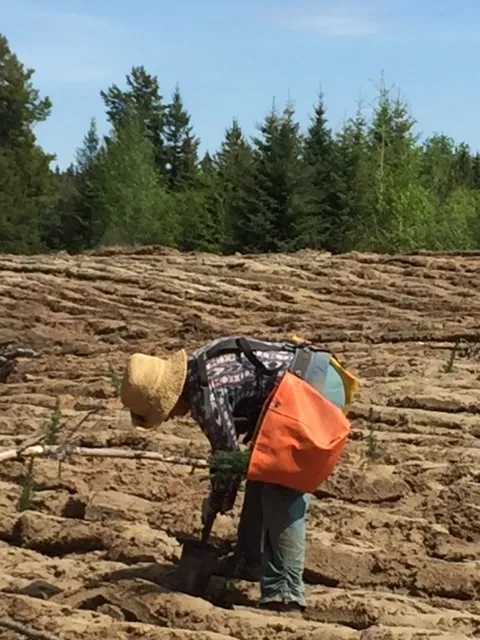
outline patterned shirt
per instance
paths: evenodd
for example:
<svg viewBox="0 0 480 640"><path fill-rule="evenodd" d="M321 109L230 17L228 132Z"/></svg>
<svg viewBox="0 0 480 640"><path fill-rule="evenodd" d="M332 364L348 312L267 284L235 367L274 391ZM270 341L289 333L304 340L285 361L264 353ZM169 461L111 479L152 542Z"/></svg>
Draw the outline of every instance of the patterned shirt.
<svg viewBox="0 0 480 640"><path fill-rule="evenodd" d="M201 376L198 356L223 341L237 338L233 336L213 341L197 350L189 360L187 386L192 416L197 422L209 440L213 452L239 450L239 434L252 434L264 403L270 393L278 383L280 378L292 361L294 356L293 344L287 343L270 343L262 342L261 344L278 346L280 350L268 351L255 350L255 356L269 369L279 368L277 375L264 375L256 376L256 368L243 353L229 353L208 359L206 363L208 386L206 399L201 384ZM240 483L237 479L224 479L213 482L211 490L211 508L217 512L224 513L233 507Z"/></svg>

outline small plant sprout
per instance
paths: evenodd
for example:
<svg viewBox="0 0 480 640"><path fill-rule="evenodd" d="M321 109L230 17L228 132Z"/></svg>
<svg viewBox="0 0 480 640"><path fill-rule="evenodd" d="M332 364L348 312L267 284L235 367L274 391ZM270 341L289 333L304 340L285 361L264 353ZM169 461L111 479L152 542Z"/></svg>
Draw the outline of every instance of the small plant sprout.
<svg viewBox="0 0 480 640"><path fill-rule="evenodd" d="M374 409L370 408L368 419L368 433L366 443L366 456L369 460L374 461L378 460L381 456L381 454L378 439L376 433L377 429L375 428L375 424L373 420L373 410Z"/></svg>
<svg viewBox="0 0 480 640"><path fill-rule="evenodd" d="M59 398L57 398L55 408L52 415L50 419L46 424L44 428L45 436L43 442L47 445L54 445L58 444L60 434L63 426L61 422L62 417Z"/></svg>
<svg viewBox="0 0 480 640"><path fill-rule="evenodd" d="M453 371L455 358L456 358L460 344L460 341L457 339L453 347L450 352L449 357L446 363L443 368L444 373L450 373Z"/></svg>
<svg viewBox="0 0 480 640"><path fill-rule="evenodd" d="M20 512L34 509L32 503L34 492L34 485L35 481L34 476L34 458L30 458L29 460L27 472L22 485L22 490L19 499L17 507Z"/></svg>
<svg viewBox="0 0 480 640"><path fill-rule="evenodd" d="M108 368L108 377L110 378L113 388L114 396L119 398L121 390L121 379L119 375L116 371L111 363L109 363Z"/></svg>

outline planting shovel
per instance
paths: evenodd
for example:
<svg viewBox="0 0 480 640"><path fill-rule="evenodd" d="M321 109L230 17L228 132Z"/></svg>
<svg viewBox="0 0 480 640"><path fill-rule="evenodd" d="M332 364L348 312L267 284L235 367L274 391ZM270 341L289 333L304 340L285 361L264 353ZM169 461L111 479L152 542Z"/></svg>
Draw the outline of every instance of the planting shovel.
<svg viewBox="0 0 480 640"><path fill-rule="evenodd" d="M215 512L210 512L204 526L200 540L184 540L183 547L177 575L178 579L179 589L183 592L195 596L202 596L206 592L209 582L217 567L219 556L219 550L213 545L207 542L209 538L216 516Z"/></svg>

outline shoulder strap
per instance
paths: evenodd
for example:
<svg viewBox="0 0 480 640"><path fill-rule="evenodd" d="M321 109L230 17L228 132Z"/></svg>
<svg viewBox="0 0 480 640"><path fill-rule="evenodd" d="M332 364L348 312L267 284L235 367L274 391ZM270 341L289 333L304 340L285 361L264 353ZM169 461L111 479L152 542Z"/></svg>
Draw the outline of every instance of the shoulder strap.
<svg viewBox="0 0 480 640"><path fill-rule="evenodd" d="M240 337L238 338L228 338L220 341L202 353L197 358L197 362L200 384L202 389L204 408L207 416L210 417L212 413L212 409L209 389L208 384L207 360L229 353L243 353L255 367L257 378L261 375L275 375L279 372L280 368L268 369L255 355L254 351L275 351L292 348L293 353L297 345L265 343L256 340Z"/></svg>
<svg viewBox="0 0 480 640"><path fill-rule="evenodd" d="M256 356L255 351L269 351L290 350L297 355L291 365L294 372L300 377L304 377L312 352L319 351L323 351L328 352L340 362L338 358L334 353L327 349L312 345L305 342L291 343L287 342L283 343L269 343L241 336L239 337L227 338L218 342L199 356L199 368L201 383L204 387L208 386L208 379L206 366L206 362L211 359L229 353L244 354L255 368L258 376L264 375L271 376L277 375L282 366L276 367L270 369Z"/></svg>
<svg viewBox="0 0 480 640"><path fill-rule="evenodd" d="M251 342L243 337L241 337L236 340L239 350L239 351L243 352L249 361L253 364L257 371L257 374L261 374L269 376L277 374L282 367L275 367L271 369L267 368L264 363L259 360L255 354ZM280 350L280 347L275 347L275 350ZM261 348L264 350L264 347Z"/></svg>
<svg viewBox="0 0 480 640"><path fill-rule="evenodd" d="M244 354L247 358L254 366L258 375L276 375L281 367L276 367L272 369L267 368L258 358L255 354L255 351L268 351L291 350L295 352L298 346L294 344L285 343L279 344L270 343L248 338L242 336L235 338L228 338L220 341L202 353L198 358L198 364L202 386L208 386L208 380L206 366L208 360L230 353Z"/></svg>
<svg viewBox="0 0 480 640"><path fill-rule="evenodd" d="M243 352L246 344L251 351L275 351L283 349L288 349L290 345L281 343L281 345L265 342L241 336L236 338L227 338L218 342L204 353L207 360L228 353L236 352L238 353ZM292 349L297 345L291 345Z"/></svg>

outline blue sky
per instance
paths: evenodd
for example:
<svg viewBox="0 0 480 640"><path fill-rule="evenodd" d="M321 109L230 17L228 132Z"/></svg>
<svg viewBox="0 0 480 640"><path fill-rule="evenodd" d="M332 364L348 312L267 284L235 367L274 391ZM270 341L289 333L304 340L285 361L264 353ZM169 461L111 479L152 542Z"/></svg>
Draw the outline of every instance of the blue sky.
<svg viewBox="0 0 480 640"><path fill-rule="evenodd" d="M299 121L306 124L319 88L323 90L331 126L335 129L344 118L354 114L359 96L371 105L383 70L387 85L396 85L408 101L422 136L441 131L459 141L465 140L475 150L480 149L480 65L478 61L480 37L480 0L367 0L345 1L223 0L1 0L1 29L24 64L37 70L33 81L43 94L49 95L54 105L50 119L37 127L38 140L47 151L56 153L61 168L71 163L92 118L96 117L101 133L108 132L100 91L115 82L123 87L125 76L133 65L143 64L149 72L158 76L163 95L168 99L178 81L203 151L216 149L234 115L247 133L251 135L275 99L280 106L288 97L295 101Z"/></svg>

